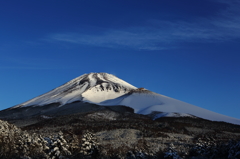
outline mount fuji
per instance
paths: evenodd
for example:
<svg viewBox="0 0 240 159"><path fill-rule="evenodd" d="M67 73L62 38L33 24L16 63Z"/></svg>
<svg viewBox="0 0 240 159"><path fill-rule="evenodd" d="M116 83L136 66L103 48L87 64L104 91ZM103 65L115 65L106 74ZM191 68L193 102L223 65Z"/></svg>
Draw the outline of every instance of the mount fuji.
<svg viewBox="0 0 240 159"><path fill-rule="evenodd" d="M85 74L74 79L44 94L25 102L4 110L0 111L0 118L22 118L32 116L46 115L50 116L75 113L83 111L92 111L98 109L108 108L113 109L120 107L125 110L133 109L134 113L147 115L155 119L162 117L178 117L187 116L196 118L196 117L214 121L221 121L240 125L240 119L233 118L210 111L184 102L162 95L155 93L143 88L138 88L124 81L113 75L106 73L91 73L89 74Z"/></svg>

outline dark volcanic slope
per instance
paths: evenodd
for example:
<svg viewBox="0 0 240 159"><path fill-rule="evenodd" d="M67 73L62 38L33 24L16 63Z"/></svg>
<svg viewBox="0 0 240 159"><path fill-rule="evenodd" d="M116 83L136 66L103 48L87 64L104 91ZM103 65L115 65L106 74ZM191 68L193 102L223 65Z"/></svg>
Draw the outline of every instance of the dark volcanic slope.
<svg viewBox="0 0 240 159"><path fill-rule="evenodd" d="M230 139L240 139L240 126L232 124L221 122L215 122L202 119L198 118L185 117L175 118L160 118L154 121L146 116L132 113L125 110L121 112L114 111L109 109L106 109L93 112L83 113L72 115L67 115L50 119L45 119L35 124L24 127L23 129L33 132L37 131L43 133L41 134L56 132L60 131L67 132L79 133L88 130L94 132L115 130L116 129L135 129L141 131L144 137L168 137L165 135L169 133L184 134L189 135L195 138L202 136L215 138L219 141L227 141ZM228 135L231 134L231 136Z"/></svg>
<svg viewBox="0 0 240 159"><path fill-rule="evenodd" d="M49 117L53 117L65 115L80 113L92 112L106 109L113 110L120 112L135 112L132 108L124 106L101 106L94 104L87 103L79 101L75 102L60 106L59 107L60 103L54 103L39 107L40 106L30 107L21 107L14 109L9 109L1 111L0 112L0 119L7 120L14 120L29 119L35 117L39 117L44 116Z"/></svg>

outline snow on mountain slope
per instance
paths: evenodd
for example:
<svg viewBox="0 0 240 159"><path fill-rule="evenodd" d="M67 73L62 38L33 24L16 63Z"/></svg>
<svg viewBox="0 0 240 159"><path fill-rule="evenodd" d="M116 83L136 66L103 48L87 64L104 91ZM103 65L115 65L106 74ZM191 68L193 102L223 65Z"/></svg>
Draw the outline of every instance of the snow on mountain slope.
<svg viewBox="0 0 240 159"><path fill-rule="evenodd" d="M122 96L115 99L108 100L100 103L99 105L121 105L128 106L134 109L136 113L146 115L151 114L153 113L155 119L160 117L167 116L169 117L174 116L194 116L214 121L222 121L236 124L240 124L240 119L238 119L219 114L199 107L180 101L172 98L155 93L145 90L143 91L134 91L131 93Z"/></svg>
<svg viewBox="0 0 240 159"><path fill-rule="evenodd" d="M201 108L181 101L158 94L147 90L142 88L137 89L137 88L113 75L105 73L92 73L88 74L85 74L76 78L57 88L40 96L39 96L28 101L10 108L11 110L15 108L21 108L33 106L45 106L46 104L46 111L48 105L53 103L58 106L58 102L61 106L65 106L74 102L78 102L82 103L86 102L106 106L117 106L121 105L130 107L134 109L135 113L149 115L155 119L161 117L165 116L171 117L190 116L194 116L210 120L217 121L223 121L240 125L240 119L237 119L226 116ZM38 110L35 114L41 113L44 107Z"/></svg>
<svg viewBox="0 0 240 159"><path fill-rule="evenodd" d="M13 108L21 107L34 106L40 106L49 104L54 103L59 103L62 105L76 101L85 101L93 103L97 103L106 100L115 98L127 93L131 90L137 88L130 84L120 79L113 75L105 73L91 73L89 74L85 74L76 78L57 88L49 92L18 105L14 106Z"/></svg>

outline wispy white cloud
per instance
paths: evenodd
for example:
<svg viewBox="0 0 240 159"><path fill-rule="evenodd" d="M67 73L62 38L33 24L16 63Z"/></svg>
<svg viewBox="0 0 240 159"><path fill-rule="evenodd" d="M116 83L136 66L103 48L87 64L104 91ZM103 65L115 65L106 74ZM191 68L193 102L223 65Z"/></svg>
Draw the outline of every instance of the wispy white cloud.
<svg viewBox="0 0 240 159"><path fill-rule="evenodd" d="M134 32L128 29L124 30L110 30L97 35L90 35L74 33L52 34L54 35L49 36L49 39L56 41L59 41L73 43L85 45L89 45L98 46L103 47L101 46L112 48L120 47L123 48L145 49L152 50L157 50L164 49L161 47L156 45L160 38L156 37L155 33L147 32Z"/></svg>
<svg viewBox="0 0 240 159"><path fill-rule="evenodd" d="M176 44L180 42L220 42L233 39L240 38L240 13L238 8L240 7L240 2L235 0L231 1L223 1L219 0L218 3L224 3L226 6L226 8L217 14L211 17L199 18L194 21L177 21L149 20L148 25L142 26L125 28L117 30L113 30L115 29L105 31L98 34L92 34L94 35L72 32L74 33L61 33L49 35L46 39L53 41L65 42L78 44L85 45L105 47L116 48L129 48L141 50L159 50L172 48Z"/></svg>

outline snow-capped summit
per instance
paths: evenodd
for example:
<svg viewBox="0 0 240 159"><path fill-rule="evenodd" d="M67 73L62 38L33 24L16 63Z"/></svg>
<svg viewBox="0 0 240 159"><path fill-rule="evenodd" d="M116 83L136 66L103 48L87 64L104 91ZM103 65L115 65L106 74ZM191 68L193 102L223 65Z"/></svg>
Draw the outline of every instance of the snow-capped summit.
<svg viewBox="0 0 240 159"><path fill-rule="evenodd" d="M88 73L90 74L85 74L76 78L49 92L37 97L18 105L14 106L13 108L21 107L34 106L41 106L53 103L59 103L62 105L76 101L84 101L92 103L98 103L107 100L115 98L127 93L132 90L137 88L111 74L105 73Z"/></svg>

